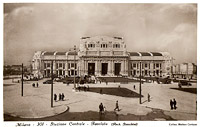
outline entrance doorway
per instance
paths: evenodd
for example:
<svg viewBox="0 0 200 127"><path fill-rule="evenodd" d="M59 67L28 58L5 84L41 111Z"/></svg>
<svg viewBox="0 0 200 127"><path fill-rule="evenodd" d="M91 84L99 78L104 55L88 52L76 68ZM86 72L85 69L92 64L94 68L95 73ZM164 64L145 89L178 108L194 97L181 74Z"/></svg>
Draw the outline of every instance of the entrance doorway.
<svg viewBox="0 0 200 127"><path fill-rule="evenodd" d="M88 63L88 75L94 75L95 73L95 63Z"/></svg>
<svg viewBox="0 0 200 127"><path fill-rule="evenodd" d="M108 71L108 63L102 63L102 68L101 73L102 75L106 75Z"/></svg>
<svg viewBox="0 0 200 127"><path fill-rule="evenodd" d="M115 63L115 68L114 73L115 75L119 75L121 70L121 63Z"/></svg>

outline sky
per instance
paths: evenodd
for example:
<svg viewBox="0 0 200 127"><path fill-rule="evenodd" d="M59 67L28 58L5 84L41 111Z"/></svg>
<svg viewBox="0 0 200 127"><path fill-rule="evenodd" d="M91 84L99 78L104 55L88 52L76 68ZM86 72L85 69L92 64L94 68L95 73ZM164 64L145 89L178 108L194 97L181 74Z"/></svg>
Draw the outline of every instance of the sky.
<svg viewBox="0 0 200 127"><path fill-rule="evenodd" d="M197 4L146 4L124 3L80 3L43 3L4 3L4 37L3 41L4 51L4 64L9 65L24 63L26 65L30 64L35 51L67 51L75 45L79 46L80 42L80 37L89 36L109 36L111 37L116 36L123 37L128 51L137 52L139 51L144 52L169 52L174 59L174 63L177 64L187 62L197 63Z"/></svg>

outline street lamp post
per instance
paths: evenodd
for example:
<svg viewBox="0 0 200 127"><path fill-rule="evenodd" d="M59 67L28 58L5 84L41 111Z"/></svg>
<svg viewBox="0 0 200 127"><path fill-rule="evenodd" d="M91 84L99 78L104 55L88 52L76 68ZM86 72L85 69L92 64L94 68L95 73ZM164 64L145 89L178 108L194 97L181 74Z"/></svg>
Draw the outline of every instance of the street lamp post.
<svg viewBox="0 0 200 127"><path fill-rule="evenodd" d="M140 80L139 91L140 97L139 102L141 105L141 60L140 63Z"/></svg>
<svg viewBox="0 0 200 127"><path fill-rule="evenodd" d="M74 89L76 89L75 78L75 70L76 58L76 45L74 45Z"/></svg>
<svg viewBox="0 0 200 127"><path fill-rule="evenodd" d="M51 81L52 79L51 84L51 107L53 107L53 59L51 62Z"/></svg>
<svg viewBox="0 0 200 127"><path fill-rule="evenodd" d="M21 88L21 96L23 96L23 72L24 74L23 69L23 62L22 65L22 72L21 85L22 85Z"/></svg>

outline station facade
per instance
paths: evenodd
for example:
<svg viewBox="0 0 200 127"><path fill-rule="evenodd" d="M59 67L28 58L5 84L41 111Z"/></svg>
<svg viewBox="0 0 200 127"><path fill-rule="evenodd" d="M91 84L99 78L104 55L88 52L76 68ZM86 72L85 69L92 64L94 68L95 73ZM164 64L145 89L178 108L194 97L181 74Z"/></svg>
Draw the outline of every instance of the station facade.
<svg viewBox="0 0 200 127"><path fill-rule="evenodd" d="M122 37L94 36L96 37L81 37L80 42L79 48L77 48L72 51L60 52L56 51L52 52L42 51L35 51L32 61L32 71L34 76L39 78L44 77L50 77L51 71L51 64L53 60L53 73L59 76L81 76L90 75L111 77L118 76L126 76L135 77L140 75L140 62L141 64L141 75L149 77L150 76L158 76L162 77L171 75L171 57L169 53L165 52L131 52L127 51L125 42Z"/></svg>

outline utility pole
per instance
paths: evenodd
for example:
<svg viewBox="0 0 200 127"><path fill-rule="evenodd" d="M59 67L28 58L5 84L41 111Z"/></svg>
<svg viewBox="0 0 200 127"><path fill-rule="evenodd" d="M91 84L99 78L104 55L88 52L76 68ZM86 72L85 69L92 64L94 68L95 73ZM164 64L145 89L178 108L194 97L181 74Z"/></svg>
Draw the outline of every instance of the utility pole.
<svg viewBox="0 0 200 127"><path fill-rule="evenodd" d="M139 91L140 97L139 102L141 105L141 60L140 63L140 82Z"/></svg>
<svg viewBox="0 0 200 127"><path fill-rule="evenodd" d="M51 62L51 81L52 79L51 86L51 107L53 107L53 59Z"/></svg>
<svg viewBox="0 0 200 127"><path fill-rule="evenodd" d="M76 65L75 67L76 61L76 45L74 45L74 91L76 89L75 76L75 69Z"/></svg>
<svg viewBox="0 0 200 127"><path fill-rule="evenodd" d="M23 96L23 72L24 74L23 69L23 62L22 65L22 72L21 85L22 85L21 88L21 96Z"/></svg>

